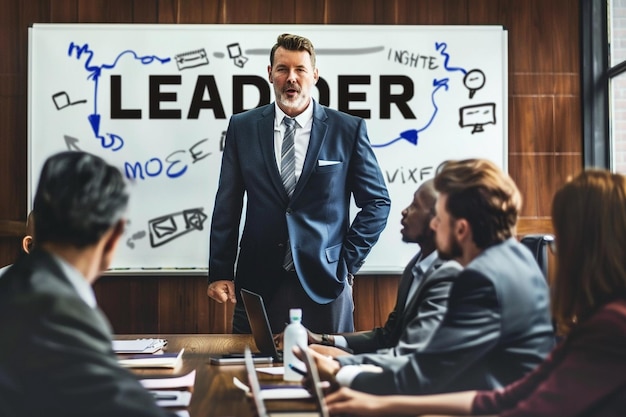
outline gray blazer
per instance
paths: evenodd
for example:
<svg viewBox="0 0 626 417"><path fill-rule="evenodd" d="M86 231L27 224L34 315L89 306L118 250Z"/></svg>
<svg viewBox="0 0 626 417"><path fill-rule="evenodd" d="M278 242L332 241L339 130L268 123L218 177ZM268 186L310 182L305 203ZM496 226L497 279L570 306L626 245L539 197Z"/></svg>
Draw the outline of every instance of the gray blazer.
<svg viewBox="0 0 626 417"><path fill-rule="evenodd" d="M400 281L394 310L390 313L384 326L375 328L370 331L343 335L351 348L356 354L374 352L380 349L393 348L393 353L400 355L410 353L423 347L441 321L446 310L449 292L453 280L463 267L455 261L444 261L437 258L425 273L412 299L407 302L408 293L413 279L412 269L422 256L419 252L409 263L406 267Z"/></svg>
<svg viewBox="0 0 626 417"><path fill-rule="evenodd" d="M109 324L100 310L91 308L80 297L51 254L36 249L29 255L18 261L0 280L0 415L86 417L153 417L170 415L157 406L153 398L139 383L135 376L120 366L113 351Z"/></svg>
<svg viewBox="0 0 626 417"><path fill-rule="evenodd" d="M387 355L358 355L360 362L377 365L383 368L383 373L361 372L352 382L351 387L357 390L378 394L419 394L500 388L517 380L541 363L554 346L554 336L549 304L549 291L544 277L530 251L523 245L512 238L488 248L464 268L455 279L450 292L447 311L441 323L424 347L410 354L394 357ZM342 365L356 363L353 357L338 357Z"/></svg>

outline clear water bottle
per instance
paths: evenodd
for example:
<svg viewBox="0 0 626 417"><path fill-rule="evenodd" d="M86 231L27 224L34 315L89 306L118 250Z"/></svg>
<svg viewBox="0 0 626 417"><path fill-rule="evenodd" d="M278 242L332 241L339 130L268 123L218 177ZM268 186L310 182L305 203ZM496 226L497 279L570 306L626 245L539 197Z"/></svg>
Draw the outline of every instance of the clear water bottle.
<svg viewBox="0 0 626 417"><path fill-rule="evenodd" d="M289 313L290 317L290 324L285 328L284 335L283 353L284 373L284 381L301 381L303 377L292 369L290 368L290 364L302 370L306 369L304 364L293 355L293 347L298 345L302 346L306 346L308 340L306 328L301 324L302 314L302 309L290 309Z"/></svg>

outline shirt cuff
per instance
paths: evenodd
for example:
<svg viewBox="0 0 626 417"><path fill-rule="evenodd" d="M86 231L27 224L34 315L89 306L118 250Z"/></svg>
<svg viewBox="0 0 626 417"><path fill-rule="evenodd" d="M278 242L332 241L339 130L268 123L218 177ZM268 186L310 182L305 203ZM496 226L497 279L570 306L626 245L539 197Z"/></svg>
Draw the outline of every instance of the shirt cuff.
<svg viewBox="0 0 626 417"><path fill-rule="evenodd" d="M335 378L338 384L343 387L349 387L356 376L363 371L360 366L356 365L347 365L342 367L335 376Z"/></svg>
<svg viewBox="0 0 626 417"><path fill-rule="evenodd" d="M346 338L340 335L334 335L334 346L340 347L347 348L349 347L347 342Z"/></svg>
<svg viewBox="0 0 626 417"><path fill-rule="evenodd" d="M368 372L381 373L383 369L375 365L367 364L362 364L360 365L348 365L342 366L335 376L335 379L340 386L345 387L350 387L353 381L360 373L364 372Z"/></svg>

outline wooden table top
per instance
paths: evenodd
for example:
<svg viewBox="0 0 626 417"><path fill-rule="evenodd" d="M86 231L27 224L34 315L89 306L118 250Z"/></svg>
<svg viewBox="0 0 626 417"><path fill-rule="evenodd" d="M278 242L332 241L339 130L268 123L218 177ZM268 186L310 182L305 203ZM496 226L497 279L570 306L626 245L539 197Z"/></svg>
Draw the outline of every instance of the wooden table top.
<svg viewBox="0 0 626 417"><path fill-rule="evenodd" d="M224 417L228 416L249 417L257 416L253 402L245 393L233 384L233 376L247 383L247 378L244 365L210 365L210 356L226 353L243 353L246 345L250 345L254 352L255 346L251 335L211 334L134 334L130 335L115 335L114 339L163 338L168 341L165 351L174 352L184 348L182 367L175 369L133 369L139 378L181 376L196 369L196 378L190 405L188 409L190 417ZM270 412L286 410L301 411L308 411L315 410L315 403L311 400L275 400L266 402L266 407ZM261 383L279 384L283 383L281 376L258 373ZM283 366L279 364L258 366Z"/></svg>

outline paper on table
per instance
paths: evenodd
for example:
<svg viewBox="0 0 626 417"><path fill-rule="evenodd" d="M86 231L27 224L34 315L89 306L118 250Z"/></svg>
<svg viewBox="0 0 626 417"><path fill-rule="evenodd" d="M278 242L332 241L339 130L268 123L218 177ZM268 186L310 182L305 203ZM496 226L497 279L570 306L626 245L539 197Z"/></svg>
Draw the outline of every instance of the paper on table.
<svg viewBox="0 0 626 417"><path fill-rule="evenodd" d="M118 359L119 364L125 367L132 367L130 368L140 367L175 368L181 364L184 348L177 353L151 354L138 354L123 358Z"/></svg>
<svg viewBox="0 0 626 417"><path fill-rule="evenodd" d="M274 375L283 375L284 373L284 367L282 366L279 366L275 367L260 367L256 368L256 371L267 374Z"/></svg>
<svg viewBox="0 0 626 417"><path fill-rule="evenodd" d="M114 352L119 353L153 353L163 348L168 342L164 339L160 339L148 338L146 339L120 340L113 340L112 344Z"/></svg>
<svg viewBox="0 0 626 417"><path fill-rule="evenodd" d="M187 374L179 377L155 378L151 378L141 379L140 382L146 389L156 390L165 389L170 389L185 388L192 389L194 385L196 372L195 369Z"/></svg>
<svg viewBox="0 0 626 417"><path fill-rule="evenodd" d="M154 397L158 406L163 407L188 407L191 399L191 392L187 391L165 390L151 390L150 392Z"/></svg>
<svg viewBox="0 0 626 417"><path fill-rule="evenodd" d="M264 400L299 399L306 399L311 398L311 394L303 387L287 387L283 388L279 385L274 385L270 387L261 387L261 398ZM250 394L250 388L244 383L236 377L233 377L233 382L235 386L249 394Z"/></svg>

